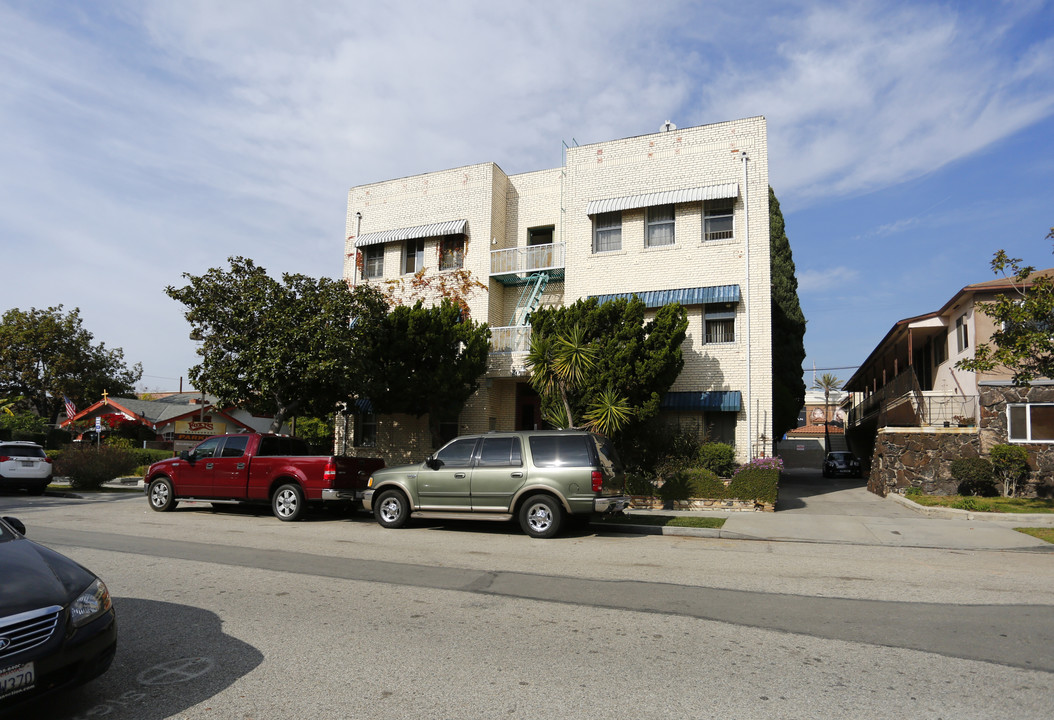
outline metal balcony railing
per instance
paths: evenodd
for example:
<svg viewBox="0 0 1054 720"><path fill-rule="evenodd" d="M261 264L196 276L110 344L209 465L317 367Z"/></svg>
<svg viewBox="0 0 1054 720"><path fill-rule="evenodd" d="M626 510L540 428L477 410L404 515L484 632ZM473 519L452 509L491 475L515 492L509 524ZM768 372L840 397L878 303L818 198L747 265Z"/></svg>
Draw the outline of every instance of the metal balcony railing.
<svg viewBox="0 0 1054 720"><path fill-rule="evenodd" d="M548 244L511 248L499 250L493 250L491 254L491 275L526 273L563 268L565 261L565 243L552 243Z"/></svg>
<svg viewBox="0 0 1054 720"><path fill-rule="evenodd" d="M902 426L933 427L976 424L978 416L978 398L974 396L940 394L921 390L913 371L909 370L900 374L889 383L850 409L849 424L855 426L877 414L878 426Z"/></svg>
<svg viewBox="0 0 1054 720"><path fill-rule="evenodd" d="M506 327L490 327L491 333L490 346L491 352L527 352L530 346L531 326L510 326Z"/></svg>

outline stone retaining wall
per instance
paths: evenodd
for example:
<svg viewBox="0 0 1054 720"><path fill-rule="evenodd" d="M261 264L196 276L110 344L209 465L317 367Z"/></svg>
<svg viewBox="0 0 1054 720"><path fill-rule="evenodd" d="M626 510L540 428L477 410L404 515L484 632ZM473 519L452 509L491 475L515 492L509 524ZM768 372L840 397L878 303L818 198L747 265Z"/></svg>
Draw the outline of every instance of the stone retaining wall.
<svg viewBox="0 0 1054 720"><path fill-rule="evenodd" d="M897 428L880 430L876 442L868 484L868 490L884 497L890 492L912 486L920 487L925 494L944 495L957 493L958 483L951 478L950 464L960 457L979 457L981 453L980 441L976 428Z"/></svg>

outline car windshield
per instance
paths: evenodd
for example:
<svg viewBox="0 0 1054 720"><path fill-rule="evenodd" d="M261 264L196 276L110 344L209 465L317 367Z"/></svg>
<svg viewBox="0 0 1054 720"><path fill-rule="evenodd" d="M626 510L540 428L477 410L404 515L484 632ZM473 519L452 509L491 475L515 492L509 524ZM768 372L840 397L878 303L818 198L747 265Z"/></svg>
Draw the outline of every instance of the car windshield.
<svg viewBox="0 0 1054 720"><path fill-rule="evenodd" d="M0 456L41 458L46 457L46 453L40 446L35 445L5 444L0 446Z"/></svg>
<svg viewBox="0 0 1054 720"><path fill-rule="evenodd" d="M852 458L851 453L842 453L839 452L835 453L831 453L828 458L833 461L849 462Z"/></svg>

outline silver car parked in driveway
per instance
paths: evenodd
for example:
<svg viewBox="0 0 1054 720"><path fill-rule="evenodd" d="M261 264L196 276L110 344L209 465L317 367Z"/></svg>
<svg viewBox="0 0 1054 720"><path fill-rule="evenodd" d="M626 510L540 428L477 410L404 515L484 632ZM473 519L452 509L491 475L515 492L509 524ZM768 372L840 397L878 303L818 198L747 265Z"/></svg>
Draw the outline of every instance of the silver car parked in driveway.
<svg viewBox="0 0 1054 720"><path fill-rule="evenodd" d="M546 538L557 534L567 517L617 512L628 506L629 498L622 494L624 470L608 438L586 431L543 431L498 432L457 437L422 463L374 471L363 500L364 509L373 511L380 525L393 529L405 525L410 516L444 519L518 520L524 532L533 537Z"/></svg>

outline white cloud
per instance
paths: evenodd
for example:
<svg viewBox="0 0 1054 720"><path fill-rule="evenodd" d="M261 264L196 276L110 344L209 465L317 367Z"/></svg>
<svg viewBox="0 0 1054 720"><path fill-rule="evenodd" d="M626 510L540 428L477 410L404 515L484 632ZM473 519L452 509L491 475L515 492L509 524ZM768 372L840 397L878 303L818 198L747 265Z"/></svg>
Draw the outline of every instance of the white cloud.
<svg viewBox="0 0 1054 720"><path fill-rule="evenodd" d="M812 269L801 271L797 273L799 291L802 295L814 293L830 293L837 290L843 290L857 281L861 275L858 270L844 266L838 266L822 269Z"/></svg>

